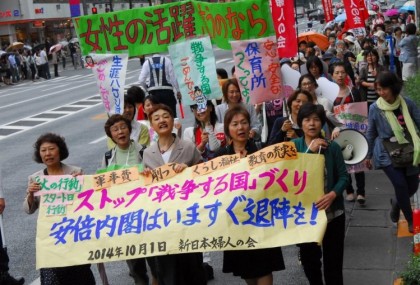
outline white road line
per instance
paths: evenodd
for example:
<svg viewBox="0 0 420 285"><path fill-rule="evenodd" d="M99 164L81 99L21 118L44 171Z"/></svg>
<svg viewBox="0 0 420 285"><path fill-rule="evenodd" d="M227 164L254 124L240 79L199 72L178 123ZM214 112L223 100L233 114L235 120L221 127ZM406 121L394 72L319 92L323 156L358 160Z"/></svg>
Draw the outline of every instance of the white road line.
<svg viewBox="0 0 420 285"><path fill-rule="evenodd" d="M2 109L8 108L12 106L19 105L23 103L29 102L35 100L37 100L41 98L50 96L64 92L61 90L54 92L36 97L29 99L6 105L0 107L0 111ZM88 82L90 83L87 83L70 88L66 89L66 91L76 89L78 89L84 86L86 86L92 84L92 82ZM91 97L90 95L89 97ZM78 101L80 101L79 99Z"/></svg>
<svg viewBox="0 0 420 285"><path fill-rule="evenodd" d="M46 91L62 87L69 85L68 83L66 84L56 85L56 86L49 88L40 90L42 91Z"/></svg>
<svg viewBox="0 0 420 285"><path fill-rule="evenodd" d="M229 61L229 60L233 60L229 58L225 58L225 59L218 60L217 59L216 64L218 64Z"/></svg>
<svg viewBox="0 0 420 285"><path fill-rule="evenodd" d="M95 144L104 140L108 137L106 136L102 136L104 137L100 137L100 138L93 141L89 142L89 144Z"/></svg>
<svg viewBox="0 0 420 285"><path fill-rule="evenodd" d="M15 129L26 130L33 127L34 126L22 126L18 125L10 126L5 125L0 128L5 129Z"/></svg>

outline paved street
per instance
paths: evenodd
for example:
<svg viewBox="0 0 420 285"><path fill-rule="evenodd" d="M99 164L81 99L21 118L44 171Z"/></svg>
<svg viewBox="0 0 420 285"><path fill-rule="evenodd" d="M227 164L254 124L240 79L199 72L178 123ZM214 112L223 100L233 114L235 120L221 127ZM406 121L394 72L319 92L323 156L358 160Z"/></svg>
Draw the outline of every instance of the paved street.
<svg viewBox="0 0 420 285"><path fill-rule="evenodd" d="M23 81L14 86L0 85L0 147L2 151L0 160L3 170L6 206L4 221L7 245L11 260L10 265L12 274L24 276L28 284L39 284L39 271L35 270L35 242L37 213L30 215L23 212L22 203L25 196L28 176L43 167L32 160L33 144L39 135L46 132L54 132L65 136L70 153L67 163L81 166L86 173L94 173L99 166L102 156L106 150L105 135L103 128L106 117L91 70L76 70L68 63L67 70L60 70L60 77L49 80ZM111 284L132 284L132 279L128 275L128 270L125 262L108 263L106 267ZM221 264L222 254L213 252L211 255L215 269L216 280L209 284L241 284L240 279L221 273ZM296 247L285 248L285 253L291 256L287 271L294 270L300 273L293 276L293 281L300 275L300 284L305 284L296 258ZM126 85L136 84L140 68L139 61L134 59L129 61L129 65L126 81ZM225 68L230 72L233 62L229 51L216 50L217 66ZM182 122L185 127L192 125L193 119L190 109L185 106L186 117ZM283 280L285 276L277 275L276 280ZM99 281L96 266L93 266L94 272Z"/></svg>
<svg viewBox="0 0 420 285"><path fill-rule="evenodd" d="M71 153L66 162L70 164L79 165L89 174L95 172L106 149L103 126L106 118L91 70L74 70L70 65L66 71L60 71L60 77L46 81L42 80L35 82L26 81L15 86L0 86L0 164L3 168L4 185L7 204L4 220L8 248L11 260L10 265L12 274L24 276L28 284L39 284L39 272L35 268L35 242L37 213L29 216L23 212L22 206L27 184L27 176L43 167L32 160L33 144L39 135L46 132L57 132L65 137ZM344 271L346 284L390 284L404 265L410 252L411 235L404 234L398 239L396 228L388 219L389 199L393 192L386 177L379 171L374 171L367 174L367 205L363 207L350 203L346 203L347 226ZM275 273L274 284L308 284L298 263L296 245L282 248L287 270ZM124 261L105 264L111 284L117 285L133 284ZM221 272L222 260L222 253L211 253L212 263L215 270L215 278L209 285L228 285L245 284L240 279ZM233 64L230 52L226 51L216 50L217 66L226 68L229 73ZM139 72L139 60L130 60L127 75L127 85L136 84ZM182 122L185 127L192 125L193 119L189 108L184 106L186 117ZM96 266L92 266L98 284L100 284ZM400 229L405 227L402 220Z"/></svg>

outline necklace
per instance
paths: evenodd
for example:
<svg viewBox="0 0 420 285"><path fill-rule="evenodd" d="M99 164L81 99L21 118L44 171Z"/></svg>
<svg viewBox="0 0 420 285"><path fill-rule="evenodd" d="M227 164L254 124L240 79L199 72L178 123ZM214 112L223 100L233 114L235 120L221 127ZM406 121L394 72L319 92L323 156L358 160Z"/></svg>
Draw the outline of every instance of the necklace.
<svg viewBox="0 0 420 285"><path fill-rule="evenodd" d="M174 137L172 142L166 150L161 150L159 143L159 141L157 142L159 151L162 155L163 154L169 150L171 148L175 141L175 139Z"/></svg>

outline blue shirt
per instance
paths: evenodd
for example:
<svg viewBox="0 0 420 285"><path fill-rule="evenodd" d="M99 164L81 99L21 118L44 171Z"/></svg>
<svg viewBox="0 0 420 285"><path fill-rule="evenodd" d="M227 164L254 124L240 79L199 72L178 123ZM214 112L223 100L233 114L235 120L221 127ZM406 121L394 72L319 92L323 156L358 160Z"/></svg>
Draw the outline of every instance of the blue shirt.
<svg viewBox="0 0 420 285"><path fill-rule="evenodd" d="M9 55L8 59L9 61L11 66L16 67L16 63L15 56L16 55L12 54L10 55Z"/></svg>

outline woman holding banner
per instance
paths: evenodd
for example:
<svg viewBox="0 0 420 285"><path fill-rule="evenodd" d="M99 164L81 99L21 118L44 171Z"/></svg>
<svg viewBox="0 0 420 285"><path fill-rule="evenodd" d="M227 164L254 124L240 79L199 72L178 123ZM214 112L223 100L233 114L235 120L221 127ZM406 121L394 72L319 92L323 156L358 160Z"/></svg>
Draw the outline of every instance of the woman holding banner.
<svg viewBox="0 0 420 285"><path fill-rule="evenodd" d="M37 210L40 204L40 197L33 195L41 189L41 185L35 180L37 176L44 175L72 175L74 176L82 174L82 169L78 167L73 166L62 163L62 160L66 159L69 154L67 146L63 137L52 133L47 133L40 136L34 144L34 151L33 158L38 163L42 163L47 167L29 176L28 183L27 194L23 206L26 213L31 214ZM93 274L90 268L90 264L64 267L50 268L41 268L40 273L41 285L62 285L66 284L95 285L95 280Z"/></svg>
<svg viewBox="0 0 420 285"><path fill-rule="evenodd" d="M156 104L148 115L151 126L158 135L158 141L145 150L143 163L145 167L144 175L150 175L151 169L155 169L168 163L178 163L174 168L175 172L180 173L185 169L201 162L202 158L195 145L189 141L183 140L176 135L172 133L174 125L174 115L171 108L163 104ZM172 285L202 285L206 284L206 279L203 264L203 257L202 253L187 253L183 254L174 254L152 257L147 259L153 273L158 280L159 284Z"/></svg>
<svg viewBox="0 0 420 285"><path fill-rule="evenodd" d="M369 151L367 157L366 164L370 169L373 165L378 169L382 169L388 177L393 185L396 199L391 199L391 203L392 207L390 215L393 222L397 223L399 219L401 209L408 223L408 230L413 233L413 216L410 199L417 191L419 183L418 174L419 174L420 150L420 140L418 134L420 127L420 112L414 102L408 98L400 95L401 90L403 86L401 81L395 73L388 72L384 72L378 75L375 83L376 89L380 97L375 103L370 106L367 135L369 146ZM412 150L411 154L413 161L404 165L398 165L391 157L385 146L392 142L397 143L402 146L408 144L411 140Z"/></svg>
<svg viewBox="0 0 420 285"><path fill-rule="evenodd" d="M234 276L239 276L246 281L247 285L269 285L273 284L273 278L272 271L285 270L281 247L272 248L251 250L246 250L224 251L223 268L223 273L233 273ZM246 109L240 106L235 106L227 111L224 120L224 130L231 143L225 147L221 148L216 154L216 156L238 154L242 158L259 150L256 145L250 138L250 116Z"/></svg>
<svg viewBox="0 0 420 285"><path fill-rule="evenodd" d="M103 158L101 167L108 171L135 166L140 166L141 170L142 156L145 146L138 143L140 141L141 129L142 127L140 123L135 120L135 103L125 96L124 105L124 115L115 114L108 118L104 126L105 131L109 139L112 142L111 149L106 152ZM138 258L134 259L130 259L126 261L129 269L130 274L133 278L136 285L147 285L149 281L147 273L146 260L143 258ZM100 272L101 278L104 284L108 284L105 268L103 263L98 263L98 271ZM148 138L147 126L146 131L144 136Z"/></svg>
<svg viewBox="0 0 420 285"><path fill-rule="evenodd" d="M305 243L299 245L300 249L301 259L305 274L311 285L324 284L321 270L322 266L321 258L323 258L324 266L324 274L325 284L330 285L343 285L343 275L342 271L343 263L345 228L345 214L344 203L342 194L348 183L348 175L340 147L337 143L325 139L322 135L321 130L326 121L326 116L325 112L321 106L310 103L306 103L299 110L297 121L299 127L303 130L304 136L300 138L293 140L298 151L304 153L313 153L316 160L319 155L323 155L325 159L325 172L324 195L315 202L315 206L320 210L325 210L327 215L328 222L325 234L322 243L322 247L315 243Z"/></svg>
<svg viewBox="0 0 420 285"><path fill-rule="evenodd" d="M304 104L308 102L312 102L312 95L308 91L302 90L296 90L287 100L287 112L288 116L283 117L276 119L271 133L269 141L269 145L275 144L296 138L303 136L303 131L298 127L297 122L297 117L300 107Z"/></svg>
<svg viewBox="0 0 420 285"><path fill-rule="evenodd" d="M337 97L334 102L334 106L344 105L345 104L357 102L361 102L362 100L360 93L355 87L350 88L346 83L347 74L344 62L335 62L332 67L332 77L334 82L338 84L340 88L339 93ZM362 172L353 173L356 179L357 191L357 201L360 205L365 203L365 174L362 170ZM349 184L346 190L347 194L346 199L348 201L355 201L354 190L352 185L351 174L349 174ZM339 136L340 130L345 128L345 126L339 126L341 127L336 127L332 133L331 139L334 139Z"/></svg>

